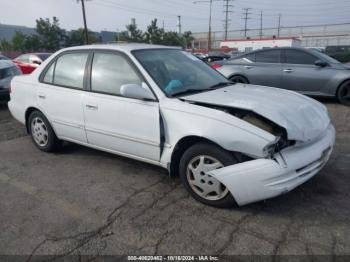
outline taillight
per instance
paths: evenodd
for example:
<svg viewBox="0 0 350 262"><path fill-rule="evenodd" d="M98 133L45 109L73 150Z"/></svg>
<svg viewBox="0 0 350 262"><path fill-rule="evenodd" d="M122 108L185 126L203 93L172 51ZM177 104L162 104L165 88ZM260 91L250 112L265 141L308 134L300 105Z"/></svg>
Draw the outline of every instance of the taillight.
<svg viewBox="0 0 350 262"><path fill-rule="evenodd" d="M222 65L218 64L213 64L210 66L214 69L216 69L222 67Z"/></svg>

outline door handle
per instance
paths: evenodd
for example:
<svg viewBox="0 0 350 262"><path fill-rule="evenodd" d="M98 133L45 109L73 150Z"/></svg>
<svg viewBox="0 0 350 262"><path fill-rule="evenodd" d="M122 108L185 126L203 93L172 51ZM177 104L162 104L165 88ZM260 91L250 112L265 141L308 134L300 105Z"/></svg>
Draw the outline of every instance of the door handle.
<svg viewBox="0 0 350 262"><path fill-rule="evenodd" d="M252 66L244 66L246 69L250 69L254 67Z"/></svg>
<svg viewBox="0 0 350 262"><path fill-rule="evenodd" d="M86 104L86 108L92 110L98 110L98 106L96 105Z"/></svg>
<svg viewBox="0 0 350 262"><path fill-rule="evenodd" d="M38 97L41 99L46 99L46 95L42 94L38 94Z"/></svg>
<svg viewBox="0 0 350 262"><path fill-rule="evenodd" d="M283 71L287 73L291 73L295 70L289 69L284 69Z"/></svg>

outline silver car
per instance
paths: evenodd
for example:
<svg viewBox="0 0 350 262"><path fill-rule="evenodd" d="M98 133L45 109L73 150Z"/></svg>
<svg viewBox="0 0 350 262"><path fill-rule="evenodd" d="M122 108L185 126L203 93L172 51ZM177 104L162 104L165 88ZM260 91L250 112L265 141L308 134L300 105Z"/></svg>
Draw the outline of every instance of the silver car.
<svg viewBox="0 0 350 262"><path fill-rule="evenodd" d="M320 52L313 50L301 48L272 48L274 49L259 50L236 57L229 60L212 63L211 66L216 69L227 78L234 82L245 83L275 87L300 92L307 95L320 96L337 97L342 104L350 105L350 66L343 64L332 58Z"/></svg>
<svg viewBox="0 0 350 262"><path fill-rule="evenodd" d="M21 73L20 69L11 61L9 60L0 60L0 102L5 101L7 102L9 99L9 91L10 83L13 77L17 75L20 75Z"/></svg>

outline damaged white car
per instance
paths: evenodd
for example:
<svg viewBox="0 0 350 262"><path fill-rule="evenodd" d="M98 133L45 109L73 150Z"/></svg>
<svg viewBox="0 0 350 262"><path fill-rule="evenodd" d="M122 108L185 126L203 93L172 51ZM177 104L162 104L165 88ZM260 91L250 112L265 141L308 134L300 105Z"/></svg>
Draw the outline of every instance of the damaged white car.
<svg viewBox="0 0 350 262"><path fill-rule="evenodd" d="M36 146L43 151L51 152L59 148L63 141L69 141L164 167L173 175L178 174L185 187L194 198L206 204L219 207L228 207L235 203L242 205L284 194L310 179L325 165L331 154L335 140L335 132L325 107L315 100L293 92L273 88L231 83L220 74L195 57L179 49L139 44L119 44L76 47L62 50L53 55L31 74L14 78L11 85L11 99L9 106L12 115L26 126Z"/></svg>

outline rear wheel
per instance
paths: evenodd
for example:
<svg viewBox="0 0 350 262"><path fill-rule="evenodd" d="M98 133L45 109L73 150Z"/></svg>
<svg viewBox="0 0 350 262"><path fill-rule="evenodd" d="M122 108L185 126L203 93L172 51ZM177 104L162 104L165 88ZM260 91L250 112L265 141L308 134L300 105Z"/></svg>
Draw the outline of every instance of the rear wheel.
<svg viewBox="0 0 350 262"><path fill-rule="evenodd" d="M350 80L344 82L340 87L338 91L338 99L340 102L341 103L345 105L350 106Z"/></svg>
<svg viewBox="0 0 350 262"><path fill-rule="evenodd" d="M200 143L194 145L185 151L180 161L180 165L179 170L180 174L180 178L186 189L195 199L205 204L217 207L232 207L235 203L234 198L226 187L215 178L208 174L208 172L226 166L236 164L238 162L232 154L221 148L213 144L207 143Z"/></svg>
<svg viewBox="0 0 350 262"><path fill-rule="evenodd" d="M237 76L233 76L230 78L230 82L231 81L235 83L242 83L247 84L249 83L247 79L246 78L242 76L236 75Z"/></svg>
<svg viewBox="0 0 350 262"><path fill-rule="evenodd" d="M49 122L46 118L42 113L38 111L35 111L30 114L28 121L29 129L33 141L36 146L41 150L47 152L53 152L57 150L61 147L62 143L57 137L54 132Z"/></svg>

